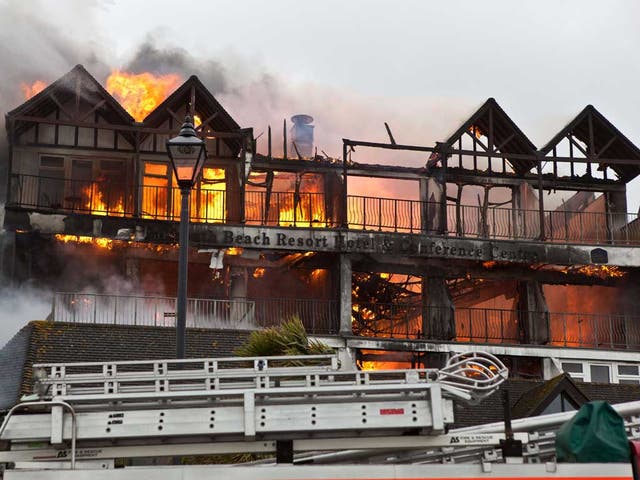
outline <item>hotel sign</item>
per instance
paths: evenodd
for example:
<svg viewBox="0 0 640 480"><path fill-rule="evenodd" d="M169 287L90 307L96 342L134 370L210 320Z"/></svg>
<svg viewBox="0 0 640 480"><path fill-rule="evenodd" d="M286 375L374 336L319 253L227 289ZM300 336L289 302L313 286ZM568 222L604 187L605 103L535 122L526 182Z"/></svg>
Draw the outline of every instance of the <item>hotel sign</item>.
<svg viewBox="0 0 640 480"><path fill-rule="evenodd" d="M445 238L428 235L379 232L332 231L316 229L292 229L253 227L233 227L227 226L213 227L209 225L207 229L199 229L193 225L191 234L194 242L204 245L223 248L234 247L282 250L402 255L488 261L489 260L512 262L534 263L545 261L547 248L545 244L533 243ZM566 257L566 247L563 246L564 253L560 256ZM584 263L590 263L586 257Z"/></svg>

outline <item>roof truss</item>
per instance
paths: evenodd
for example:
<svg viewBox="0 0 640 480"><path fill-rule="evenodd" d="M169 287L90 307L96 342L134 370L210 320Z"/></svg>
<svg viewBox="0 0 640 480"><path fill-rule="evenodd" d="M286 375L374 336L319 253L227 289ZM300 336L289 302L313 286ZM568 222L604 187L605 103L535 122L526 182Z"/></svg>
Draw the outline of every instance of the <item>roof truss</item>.
<svg viewBox="0 0 640 480"><path fill-rule="evenodd" d="M585 163L586 176L591 177L595 175L592 169L592 164L598 164L598 170L603 172L604 180L608 178L608 169L612 170L622 182L627 182L640 173L640 150L596 109L592 105L588 105L567 125L556 134L545 146L540 149L541 153L554 162L560 161L569 162L572 177L575 163ZM554 166L554 173L557 174L557 167ZM563 157L562 148L567 157Z"/></svg>
<svg viewBox="0 0 640 480"><path fill-rule="evenodd" d="M457 156L460 168L469 168L471 165L463 165L463 156L471 157L473 161L473 170L479 170L478 158L488 158L487 171L498 173L514 173L520 177L536 166L536 147L497 103L494 98L490 98L446 141L450 148L454 150L453 160ZM471 140L471 149L463 148ZM495 159L499 159L499 165L495 164Z"/></svg>

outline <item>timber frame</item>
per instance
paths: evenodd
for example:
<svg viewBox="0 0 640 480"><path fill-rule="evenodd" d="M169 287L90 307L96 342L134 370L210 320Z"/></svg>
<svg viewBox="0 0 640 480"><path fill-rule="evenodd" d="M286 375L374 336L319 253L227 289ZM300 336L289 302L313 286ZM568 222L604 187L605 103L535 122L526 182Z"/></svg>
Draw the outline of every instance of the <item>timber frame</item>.
<svg viewBox="0 0 640 480"><path fill-rule="evenodd" d="M354 272L395 273L421 277L430 293L419 306L423 315L417 340L447 342L456 338L453 294L471 287L484 299L490 289L472 282L478 278L509 287L518 298L516 317L519 330L505 339L531 345L549 344L549 315L541 284L593 285L632 288L640 265L640 221L626 211L626 185L640 173L640 150L590 104L544 146L538 149L492 97L443 141L428 146L397 144L388 125L389 143L343 139L342 159L315 154L312 159L288 158L285 138L282 158L273 155L270 127L267 154L258 154L252 128L241 128L196 77L192 76L142 121L137 123L81 65L5 116L10 146L8 200L4 227L20 235L51 236L58 234L102 237L136 243L171 244L178 240L173 192L164 141L178 131L186 113L202 119L197 129L207 142L207 167L224 172L224 176L208 179L208 187L224 182L224 189L196 188L190 236L191 247L216 251L240 250L240 255L224 255L223 265L229 272L229 300L247 300L248 269L323 269L331 272L332 305L332 330L347 338L353 336L351 287ZM413 181L419 186L419 198L410 200L350 195L349 186L353 177ZM352 162L352 152L369 148L424 153L424 165L418 168ZM99 209L81 199L75 186L102 186ZM544 205L550 191L579 192L559 208ZM82 180L72 177L77 165L91 164ZM221 201L214 213L205 210L211 198ZM464 204L470 190L477 196L478 205ZM115 206L109 187L121 195L122 203ZM278 178L289 181L286 191L278 191ZM163 203L163 212L155 212L153 203ZM319 187L305 190L305 182ZM607 275L608 268L621 275ZM506 198L491 197L497 191Z"/></svg>

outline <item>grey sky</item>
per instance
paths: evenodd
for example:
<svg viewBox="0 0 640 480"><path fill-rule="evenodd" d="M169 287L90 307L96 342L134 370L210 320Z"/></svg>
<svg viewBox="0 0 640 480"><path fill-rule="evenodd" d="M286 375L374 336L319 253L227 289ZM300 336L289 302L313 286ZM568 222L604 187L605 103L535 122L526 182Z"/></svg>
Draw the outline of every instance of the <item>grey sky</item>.
<svg viewBox="0 0 640 480"><path fill-rule="evenodd" d="M462 0L430 1L326 0L313 2L296 0L256 1L225 1L193 3L193 15L177 14L186 4L161 0L153 2L153 11L149 11L149 2L127 0L104 5L98 15L100 24L109 38L117 38L116 51L121 58L150 31L180 44L199 55L225 55L236 53L248 69L255 60L259 66L296 81L303 80L352 89L362 94L378 96L448 96L466 99L475 104L490 96L495 97L530 133L536 143L541 143L567 119L588 103L593 103L630 135L640 139L640 132L632 132L639 93L640 3L635 0L560 0L536 1L492 0L478 1Z"/></svg>

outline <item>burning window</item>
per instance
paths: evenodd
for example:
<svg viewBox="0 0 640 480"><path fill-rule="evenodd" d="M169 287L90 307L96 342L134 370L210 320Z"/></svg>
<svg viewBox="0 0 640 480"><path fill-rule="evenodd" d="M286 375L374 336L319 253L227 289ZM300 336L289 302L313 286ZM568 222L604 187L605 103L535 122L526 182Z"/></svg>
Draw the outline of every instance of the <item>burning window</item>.
<svg viewBox="0 0 640 480"><path fill-rule="evenodd" d="M168 164L145 162L144 167L142 194L142 218L149 218L178 220L180 212L180 191ZM204 167L201 179L194 188L190 200L190 217L192 221L211 223L226 221L226 177L224 169ZM169 196L169 177L170 173L172 178L172 194Z"/></svg>
<svg viewBox="0 0 640 480"><path fill-rule="evenodd" d="M224 222L226 217L225 210L225 199L226 185L225 170L218 168L210 168L204 167L202 173L202 177L196 190L197 194L193 195L191 199L191 218L195 221L201 221L209 223L215 222L216 223Z"/></svg>
<svg viewBox="0 0 640 480"><path fill-rule="evenodd" d="M38 204L45 207L70 209L76 211L89 212L93 215L123 215L126 184L125 180L126 176L124 162L117 160L101 160L97 161L84 158L69 158L54 156L41 156L40 161L39 175L37 188L38 194Z"/></svg>
<svg viewBox="0 0 640 480"><path fill-rule="evenodd" d="M168 200L168 164L145 162L144 167L142 194L142 218L168 219L168 213L169 209Z"/></svg>

